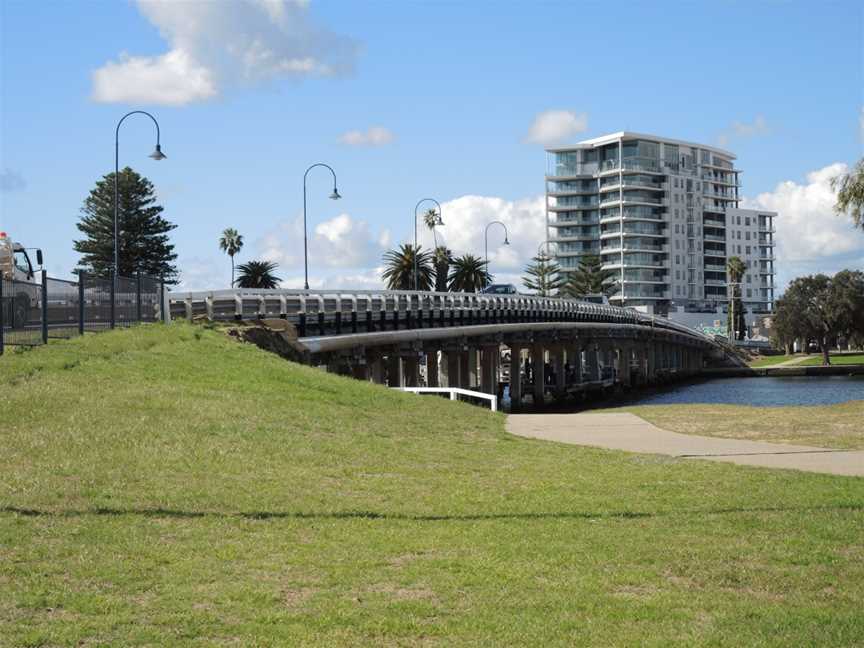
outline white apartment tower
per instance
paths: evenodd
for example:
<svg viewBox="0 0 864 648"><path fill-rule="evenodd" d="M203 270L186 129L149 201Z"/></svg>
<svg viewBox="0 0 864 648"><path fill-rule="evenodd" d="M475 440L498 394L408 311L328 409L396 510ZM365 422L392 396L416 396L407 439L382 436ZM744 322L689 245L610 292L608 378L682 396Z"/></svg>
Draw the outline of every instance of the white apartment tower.
<svg viewBox="0 0 864 648"><path fill-rule="evenodd" d="M546 181L547 234L563 274L575 270L582 255L599 255L605 268L617 271L618 291L609 298L612 304L649 307L661 315L675 309L696 312L712 311L727 302L727 258L738 255L747 266L742 280L741 293L745 308L751 313L771 312L774 300L774 219L777 213L739 208L740 170L734 167L735 154L714 147L637 133L617 132L566 147L548 149Z"/></svg>

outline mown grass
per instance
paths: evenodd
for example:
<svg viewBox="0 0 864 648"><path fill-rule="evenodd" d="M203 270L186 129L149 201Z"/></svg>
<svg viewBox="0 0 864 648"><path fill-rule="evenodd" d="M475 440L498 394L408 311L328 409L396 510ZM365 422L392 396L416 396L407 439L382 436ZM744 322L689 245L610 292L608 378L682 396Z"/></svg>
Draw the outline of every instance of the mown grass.
<svg viewBox="0 0 864 648"><path fill-rule="evenodd" d="M611 452L511 437L504 432L503 416L463 404L402 394L292 364L214 332L183 325L155 326L73 339L0 359L0 645L261 645L442 645L860 645L864 638L864 480Z"/></svg>
<svg viewBox="0 0 864 648"><path fill-rule="evenodd" d="M782 355L760 356L752 360L748 363L750 367L756 368L773 366L793 359L804 357L800 354L794 354L792 355Z"/></svg>
<svg viewBox="0 0 864 648"><path fill-rule="evenodd" d="M864 399L844 403L824 406L757 407L742 405L716 404L660 405L627 405L609 411L628 411L662 428L680 433L806 445L839 449L864 449Z"/></svg>
<svg viewBox="0 0 864 648"><path fill-rule="evenodd" d="M864 364L864 354L850 354L830 354L830 360L832 365L851 365ZM800 366L809 366L822 365L823 361L821 355L819 355L803 361Z"/></svg>

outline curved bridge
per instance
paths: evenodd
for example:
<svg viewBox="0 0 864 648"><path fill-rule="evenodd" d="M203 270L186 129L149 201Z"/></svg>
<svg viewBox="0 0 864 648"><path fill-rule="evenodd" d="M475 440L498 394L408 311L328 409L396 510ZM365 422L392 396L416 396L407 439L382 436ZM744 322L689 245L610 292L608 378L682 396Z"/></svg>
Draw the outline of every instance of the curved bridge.
<svg viewBox="0 0 864 648"><path fill-rule="evenodd" d="M240 289L167 294L171 318L230 320L281 318L295 326L299 343L308 350L312 364L326 366L328 370L396 387L429 386L461 387L499 395L507 386L512 403L517 407L527 390L534 402L544 401L549 394L560 396L620 385L647 384L673 377L697 374L709 359L727 358L727 348L710 336L668 320L629 309L571 299L516 295L398 291L339 291Z"/></svg>

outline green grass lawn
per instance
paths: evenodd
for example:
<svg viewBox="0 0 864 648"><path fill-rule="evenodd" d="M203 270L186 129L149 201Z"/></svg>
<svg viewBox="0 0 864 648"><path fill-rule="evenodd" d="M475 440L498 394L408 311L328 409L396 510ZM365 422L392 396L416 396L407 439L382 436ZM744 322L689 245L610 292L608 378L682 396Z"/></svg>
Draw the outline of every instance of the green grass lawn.
<svg viewBox="0 0 864 648"><path fill-rule="evenodd" d="M836 354L830 354L831 365L843 365L864 364L864 354L859 353L847 354ZM822 359L821 355L817 355L802 362L800 366L811 366L822 365Z"/></svg>
<svg viewBox="0 0 864 648"><path fill-rule="evenodd" d="M802 357L801 354L795 354L791 355L782 355L760 356L748 363L750 367L758 368L759 367L767 367L772 366L791 360Z"/></svg>
<svg viewBox="0 0 864 648"><path fill-rule="evenodd" d="M864 479L770 470L576 447L508 436L501 416L471 405L399 393L299 366L207 330L177 324L99 334L0 357L0 646L211 646L454 646L811 645L860 646L864 641Z"/></svg>

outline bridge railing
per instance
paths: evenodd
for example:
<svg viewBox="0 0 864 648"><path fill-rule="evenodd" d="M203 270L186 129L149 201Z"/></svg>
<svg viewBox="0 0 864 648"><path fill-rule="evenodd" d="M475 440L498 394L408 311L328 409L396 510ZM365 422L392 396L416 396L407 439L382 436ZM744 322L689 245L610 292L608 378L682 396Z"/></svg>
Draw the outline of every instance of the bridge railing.
<svg viewBox="0 0 864 648"><path fill-rule="evenodd" d="M479 293L372 290L349 291L339 290L239 289L168 293L169 311L172 318L193 320L198 317L225 321L264 318L282 318L294 323L300 337L334 335L407 329L541 321L622 323L643 325L672 330L710 342L710 338L702 333L671 321L642 313L632 309L565 298L528 295L496 295Z"/></svg>

